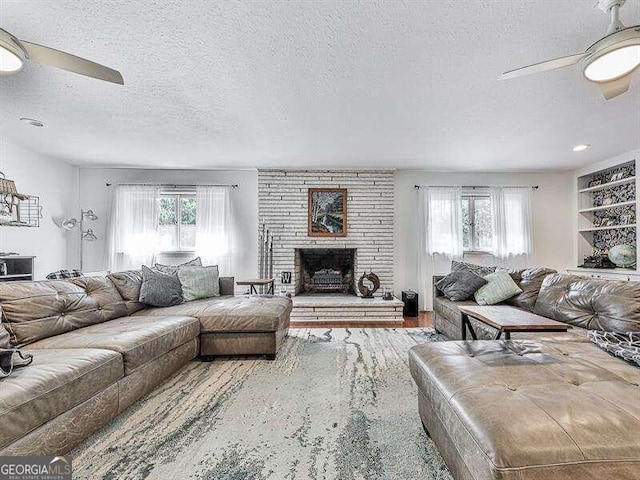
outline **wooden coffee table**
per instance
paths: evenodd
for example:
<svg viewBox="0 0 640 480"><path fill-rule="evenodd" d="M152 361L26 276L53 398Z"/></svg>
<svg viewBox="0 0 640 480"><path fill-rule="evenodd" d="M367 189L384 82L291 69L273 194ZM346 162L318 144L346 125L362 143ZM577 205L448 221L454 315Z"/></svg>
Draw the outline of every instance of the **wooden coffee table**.
<svg viewBox="0 0 640 480"><path fill-rule="evenodd" d="M460 306L458 307L462 314L461 331L463 340L466 340L467 326L473 339L477 341L477 337L469 318L471 317L498 330L496 340L500 339L503 332L505 335L505 339L509 340L512 332L565 332L572 327L564 323L560 322L513 307L502 305L494 306Z"/></svg>

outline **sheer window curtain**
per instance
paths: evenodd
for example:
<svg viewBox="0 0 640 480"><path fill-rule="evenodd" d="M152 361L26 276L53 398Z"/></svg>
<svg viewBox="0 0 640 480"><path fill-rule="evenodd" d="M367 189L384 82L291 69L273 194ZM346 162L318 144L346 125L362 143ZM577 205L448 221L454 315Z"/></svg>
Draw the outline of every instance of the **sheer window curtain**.
<svg viewBox="0 0 640 480"><path fill-rule="evenodd" d="M420 303L421 309L432 310L433 304L433 275L441 275L449 273L451 260L462 258L463 252L462 192L462 187L423 187L418 190L419 200L419 224L421 228L419 254L418 272Z"/></svg>
<svg viewBox="0 0 640 480"><path fill-rule="evenodd" d="M220 275L233 275L233 244L232 213L229 187L207 186L196 186L196 254L201 257L204 265L218 265Z"/></svg>
<svg viewBox="0 0 640 480"><path fill-rule="evenodd" d="M505 268L516 269L529 267L533 250L532 188L527 187L490 187L493 230L493 254L497 265Z"/></svg>
<svg viewBox="0 0 640 480"><path fill-rule="evenodd" d="M151 266L154 262L156 250L159 208L159 187L151 185L120 185L115 188L107 236L107 268L112 271L119 271L131 269L140 269L142 264Z"/></svg>

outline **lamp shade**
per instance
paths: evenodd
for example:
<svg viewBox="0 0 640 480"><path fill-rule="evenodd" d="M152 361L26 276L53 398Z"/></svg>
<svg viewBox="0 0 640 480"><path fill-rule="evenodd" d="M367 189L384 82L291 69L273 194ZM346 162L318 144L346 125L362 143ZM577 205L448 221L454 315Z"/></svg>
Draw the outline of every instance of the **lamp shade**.
<svg viewBox="0 0 640 480"><path fill-rule="evenodd" d="M96 235L94 233L92 229L87 229L86 231L82 233L82 239L86 240L87 241L95 241L98 239Z"/></svg>
<svg viewBox="0 0 640 480"><path fill-rule="evenodd" d="M71 230L75 228L78 224L78 223L77 219L73 218L69 218L71 219L64 220L61 225L64 229Z"/></svg>
<svg viewBox="0 0 640 480"><path fill-rule="evenodd" d="M98 216L92 211L94 210L86 210L88 211L84 211L83 214L85 217L86 218L93 221L98 220Z"/></svg>

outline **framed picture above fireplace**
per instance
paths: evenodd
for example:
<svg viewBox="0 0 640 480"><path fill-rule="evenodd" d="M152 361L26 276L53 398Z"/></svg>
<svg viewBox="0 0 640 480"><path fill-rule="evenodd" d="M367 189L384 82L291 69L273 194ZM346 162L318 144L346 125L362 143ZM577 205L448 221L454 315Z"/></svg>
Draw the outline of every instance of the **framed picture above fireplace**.
<svg viewBox="0 0 640 480"><path fill-rule="evenodd" d="M343 237L347 235L347 189L335 188L311 188L308 192L308 236L317 237Z"/></svg>

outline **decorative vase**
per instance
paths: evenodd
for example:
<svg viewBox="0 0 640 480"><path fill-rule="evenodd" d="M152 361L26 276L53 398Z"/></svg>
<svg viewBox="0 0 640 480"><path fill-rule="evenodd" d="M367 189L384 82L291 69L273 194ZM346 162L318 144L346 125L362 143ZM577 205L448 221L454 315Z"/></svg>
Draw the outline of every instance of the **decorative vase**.
<svg viewBox="0 0 640 480"><path fill-rule="evenodd" d="M613 263L619 267L627 268L632 266L636 264L636 248L630 245L626 244L620 244L613 247L609 250L608 257Z"/></svg>

